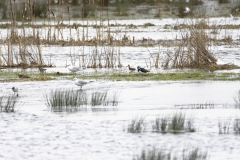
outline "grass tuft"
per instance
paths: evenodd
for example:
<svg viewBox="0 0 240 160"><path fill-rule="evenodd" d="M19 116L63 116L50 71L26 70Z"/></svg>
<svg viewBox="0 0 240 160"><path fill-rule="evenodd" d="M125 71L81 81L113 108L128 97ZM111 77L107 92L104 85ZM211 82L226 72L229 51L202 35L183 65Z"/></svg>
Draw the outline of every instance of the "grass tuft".
<svg viewBox="0 0 240 160"><path fill-rule="evenodd" d="M182 150L182 154L178 155L180 154L176 151L176 153L173 153L173 150L159 149L154 146L150 149L143 149L141 152L140 156L137 156L132 159L135 160L172 160L170 159L179 160L205 160L208 158L208 154L206 151L202 151L200 148L196 147L186 148Z"/></svg>
<svg viewBox="0 0 240 160"><path fill-rule="evenodd" d="M46 101L46 106L52 109L52 111L64 112L65 111L71 111L71 112L75 110L81 109L85 106L91 105L89 106L93 107L102 105L105 106L117 106L118 104L118 94L114 93L112 97L108 96L108 91L101 92L97 91L91 93L91 94L85 91L82 91L70 89L54 89L56 90L51 90L50 93L46 94L45 92L44 96ZM89 97L91 97L90 99L89 101Z"/></svg>
<svg viewBox="0 0 240 160"><path fill-rule="evenodd" d="M235 108L240 108L240 89L237 93L237 95L233 97L235 102Z"/></svg>
<svg viewBox="0 0 240 160"><path fill-rule="evenodd" d="M87 94L83 91L75 91L71 89L58 89L54 90L51 90L49 95L45 94L44 96L46 100L46 105L51 108L56 108L60 109L68 107L80 107L84 105L87 105Z"/></svg>
<svg viewBox="0 0 240 160"><path fill-rule="evenodd" d="M144 121L145 119L145 117L137 117L133 119L132 120L128 125L127 131L130 133L138 133L142 132L146 129L146 125Z"/></svg>
<svg viewBox="0 0 240 160"><path fill-rule="evenodd" d="M111 96L109 96L108 91L104 91L100 92L98 91L96 91L91 94L91 99L90 104L92 107L104 105L102 106L117 106L118 104L118 99L119 97L117 93L113 93L113 95Z"/></svg>
<svg viewBox="0 0 240 160"><path fill-rule="evenodd" d="M193 125L193 118L187 118L185 114L180 112L179 113L175 113L173 116L169 117L165 116L161 117L157 117L152 125L152 127L153 131L165 133L168 132L174 133L185 132L194 132L196 131Z"/></svg>
<svg viewBox="0 0 240 160"><path fill-rule="evenodd" d="M15 95L12 95L8 96L1 96L0 99L0 111L3 112L15 112L15 106L17 105L18 101L18 97L14 96Z"/></svg>
<svg viewBox="0 0 240 160"><path fill-rule="evenodd" d="M226 121L222 121L220 122L219 120L218 124L219 130L219 134L229 134L230 132L229 128L230 129L231 120L224 120Z"/></svg>
<svg viewBox="0 0 240 160"><path fill-rule="evenodd" d="M235 118L233 128L235 134L240 134L240 119L239 118Z"/></svg>

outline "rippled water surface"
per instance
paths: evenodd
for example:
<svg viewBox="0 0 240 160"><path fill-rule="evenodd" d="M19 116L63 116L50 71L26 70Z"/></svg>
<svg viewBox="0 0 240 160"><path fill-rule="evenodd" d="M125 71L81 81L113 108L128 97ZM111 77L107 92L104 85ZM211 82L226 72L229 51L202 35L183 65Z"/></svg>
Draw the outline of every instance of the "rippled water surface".
<svg viewBox="0 0 240 160"><path fill-rule="evenodd" d="M114 159L118 160L127 159L132 159L134 155L138 155L143 147L159 146L168 147L176 150L182 147L191 145L200 147L208 151L209 158L222 160L229 159L238 159L240 146L240 136L234 134L232 130L230 134L219 134L218 127L218 121L233 119L240 116L240 110L234 108L234 102L233 97L239 89L240 82L215 82L211 81L173 82L156 82L152 81L142 82L119 82L97 81L91 84L84 86L84 91L107 89L120 92L119 105L113 108L83 111L69 114L63 113L62 114L51 112L45 104L45 99L43 95L52 89L60 88L72 88L77 91L78 89L71 80L55 80L54 81L40 82L1 83L1 92L7 94L12 94L10 91L12 86L17 86L22 89L19 93L19 101L21 102L16 113L1 113L0 121L1 131L0 144L1 148L0 155L2 159L87 159L91 160L96 159ZM146 117L146 122L150 125L155 117L159 115L165 115L174 113L189 104L199 103L206 103L206 101L215 105L214 109L182 109L181 111L194 117L194 124L197 132L178 134L164 134L151 132L151 129L145 132L136 134L129 133L125 130L128 123L135 117L140 115Z"/></svg>

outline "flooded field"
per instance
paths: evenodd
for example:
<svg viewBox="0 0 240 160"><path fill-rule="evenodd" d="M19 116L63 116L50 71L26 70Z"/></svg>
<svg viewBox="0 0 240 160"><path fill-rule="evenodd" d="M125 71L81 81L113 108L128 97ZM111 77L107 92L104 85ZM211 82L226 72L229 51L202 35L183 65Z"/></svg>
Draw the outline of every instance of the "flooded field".
<svg viewBox="0 0 240 160"><path fill-rule="evenodd" d="M155 46L114 46L119 51L122 67L104 68L86 68L66 78L62 77L54 80L46 81L6 82L0 83L0 96L13 95L12 87L19 87L18 104L15 108L16 112L10 113L0 112L0 125L1 129L0 146L0 159L75 159L94 160L98 159L125 160L131 160L141 155L141 150L154 148L163 149L179 159L183 149L190 147L195 147L207 152L207 160L235 160L239 158L240 136L235 130L240 128L235 125L240 115L240 111L237 107L234 98L238 96L240 85L239 81L186 80L182 81L114 81L90 79L95 81L84 86L82 91L71 80L76 76L96 74L102 71L106 74L119 73L130 73L127 67L128 63L133 67L141 66L149 69L151 73L172 72L176 71L153 67L153 55L167 51L170 47ZM46 96L54 89L71 89L75 92L86 92L89 97L93 92L107 90L108 94L117 93L118 97L118 106L95 106L87 105L81 110L71 110L60 112L54 112L46 103ZM83 65L81 55L83 50L86 55L94 49L90 46L76 46L46 45L41 45L43 58L46 63L52 63L55 67L46 67L46 73L70 73L65 64ZM144 23L152 23L156 26L145 28L131 29L124 27L114 27L110 30L118 29L121 34L138 39L149 38L153 40L166 39L174 39L179 33L171 28L164 29L164 24L179 24L181 20L164 19L160 20L151 20L119 21L111 23L140 25ZM194 132L188 132L174 133L170 132L164 133L155 131L152 126L157 117L167 116L171 117L174 113L181 113L185 114L193 119ZM230 29L219 33L218 37L231 35L235 43L218 45L212 47L213 54L223 63L231 63L240 66L240 46L238 42L240 37L239 29ZM144 117L145 129L138 133L132 133L128 131L129 124L138 117ZM234 21L224 18L212 18L209 23L222 23L239 25L240 21ZM10 70L5 68L1 72L10 71L31 74L39 72L36 68L25 69L15 68ZM238 73L239 69L233 70L223 70L215 72L233 72ZM1 33L3 37L7 35L7 31L2 28ZM67 28L64 32L65 38L70 38ZM99 46L99 50L105 50L104 46ZM88 33L95 35L94 31Z"/></svg>

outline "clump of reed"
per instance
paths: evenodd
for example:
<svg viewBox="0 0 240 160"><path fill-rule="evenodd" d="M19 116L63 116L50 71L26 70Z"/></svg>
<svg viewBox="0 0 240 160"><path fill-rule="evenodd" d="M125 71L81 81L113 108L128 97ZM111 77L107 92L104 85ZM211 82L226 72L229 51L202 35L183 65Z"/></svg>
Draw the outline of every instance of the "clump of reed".
<svg viewBox="0 0 240 160"><path fill-rule="evenodd" d="M235 134L240 134L240 119L239 118L235 118L234 120L233 129Z"/></svg>
<svg viewBox="0 0 240 160"><path fill-rule="evenodd" d="M139 116L141 117L136 117L133 119L131 121L128 125L127 130L127 132L132 133L139 133L145 131L146 127L146 123L144 122L145 118L146 117Z"/></svg>
<svg viewBox="0 0 240 160"><path fill-rule="evenodd" d="M98 91L96 91L91 94L91 99L90 104L92 107L104 105L102 106L117 106L118 104L118 95L119 94L115 93L110 97L108 94L108 91L104 91L100 92Z"/></svg>
<svg viewBox="0 0 240 160"><path fill-rule="evenodd" d="M196 24L192 24L192 26L183 31L182 30L181 37L180 36L181 41L180 42L177 38L178 43L176 47L174 47L173 52L169 50L166 54L166 56L162 65L165 68L199 68L206 67L211 64L216 64L217 59L213 55L210 50L209 44L211 43L211 35L208 34L204 29L205 24L205 20L203 18L203 22L198 24L202 24L201 25L197 27L193 27Z"/></svg>
<svg viewBox="0 0 240 160"><path fill-rule="evenodd" d="M9 96L1 96L0 99L0 111L3 112L15 112L15 108L18 103L18 97L14 96L16 95L11 95Z"/></svg>
<svg viewBox="0 0 240 160"><path fill-rule="evenodd" d="M144 149L142 150L140 155L133 158L133 160L168 160L172 159L177 160L204 160L208 159L208 155L207 151L202 151L199 147L195 147L189 148L191 147L185 148L184 148L180 154L176 151L176 153L173 153L173 150L168 150L160 148L161 149L159 149L154 146L150 149Z"/></svg>
<svg viewBox="0 0 240 160"><path fill-rule="evenodd" d="M231 120L222 120L224 121L219 121L218 124L219 130L219 134L229 134L230 132L230 128Z"/></svg>
<svg viewBox="0 0 240 160"><path fill-rule="evenodd" d="M72 89L57 89L55 90L51 90L49 95L45 93L44 96L46 101L46 105L51 108L58 108L60 109L64 107L80 107L86 105L87 105L87 95L85 92L75 91Z"/></svg>
<svg viewBox="0 0 240 160"><path fill-rule="evenodd" d="M151 126L152 130L149 131L164 133L178 133L191 132L195 132L196 130L194 127L194 123L193 118L187 118L185 113L177 112L172 115L168 116L161 116L163 117L157 116L153 122L152 120ZM130 133L139 133L147 130L149 122L146 122L145 117L140 116L132 119L131 122L128 123L127 127L127 131Z"/></svg>
<svg viewBox="0 0 240 160"><path fill-rule="evenodd" d="M165 116L161 117L157 117L153 123L152 125L153 131L165 133L168 132L173 133L190 132L194 132L196 131L193 125L193 118L187 118L185 113L180 112L176 112L178 113L175 113L170 117Z"/></svg>
<svg viewBox="0 0 240 160"><path fill-rule="evenodd" d="M234 134L240 134L240 120L237 116L233 121L233 123L231 119L224 120L220 122L219 120L218 124L219 130L219 134L228 134L232 133L232 130Z"/></svg>
<svg viewBox="0 0 240 160"><path fill-rule="evenodd" d="M182 160L204 160L208 159L208 155L207 151L205 151L201 149L198 147L190 147L188 148L183 150L182 155Z"/></svg>
<svg viewBox="0 0 240 160"><path fill-rule="evenodd" d="M51 90L49 94L45 93L44 95L46 102L46 106L50 108L54 111L66 111L69 109L76 109L76 110L85 108L88 106L94 107L99 106L117 106L118 104L118 99L119 97L117 93L111 94L110 96L108 91L104 91L100 92L99 91L95 91L91 93L86 91L82 91L70 89L54 89L56 90Z"/></svg>

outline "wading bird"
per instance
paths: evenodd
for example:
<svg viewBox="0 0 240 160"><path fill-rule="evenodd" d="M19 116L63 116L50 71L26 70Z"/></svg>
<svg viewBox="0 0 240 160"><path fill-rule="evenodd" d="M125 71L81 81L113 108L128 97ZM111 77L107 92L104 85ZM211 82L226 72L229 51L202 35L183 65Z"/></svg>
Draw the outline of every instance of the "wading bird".
<svg viewBox="0 0 240 160"><path fill-rule="evenodd" d="M135 68L130 67L130 65L126 66L128 67L129 71L133 72L134 71L137 69Z"/></svg>
<svg viewBox="0 0 240 160"><path fill-rule="evenodd" d="M151 72L149 70L142 68L139 66L138 65L137 69L139 73L144 73Z"/></svg>
<svg viewBox="0 0 240 160"><path fill-rule="evenodd" d="M19 95L18 94L18 90L19 92L18 88L14 87L12 87L12 92L13 90L14 94L16 93L17 98Z"/></svg>

